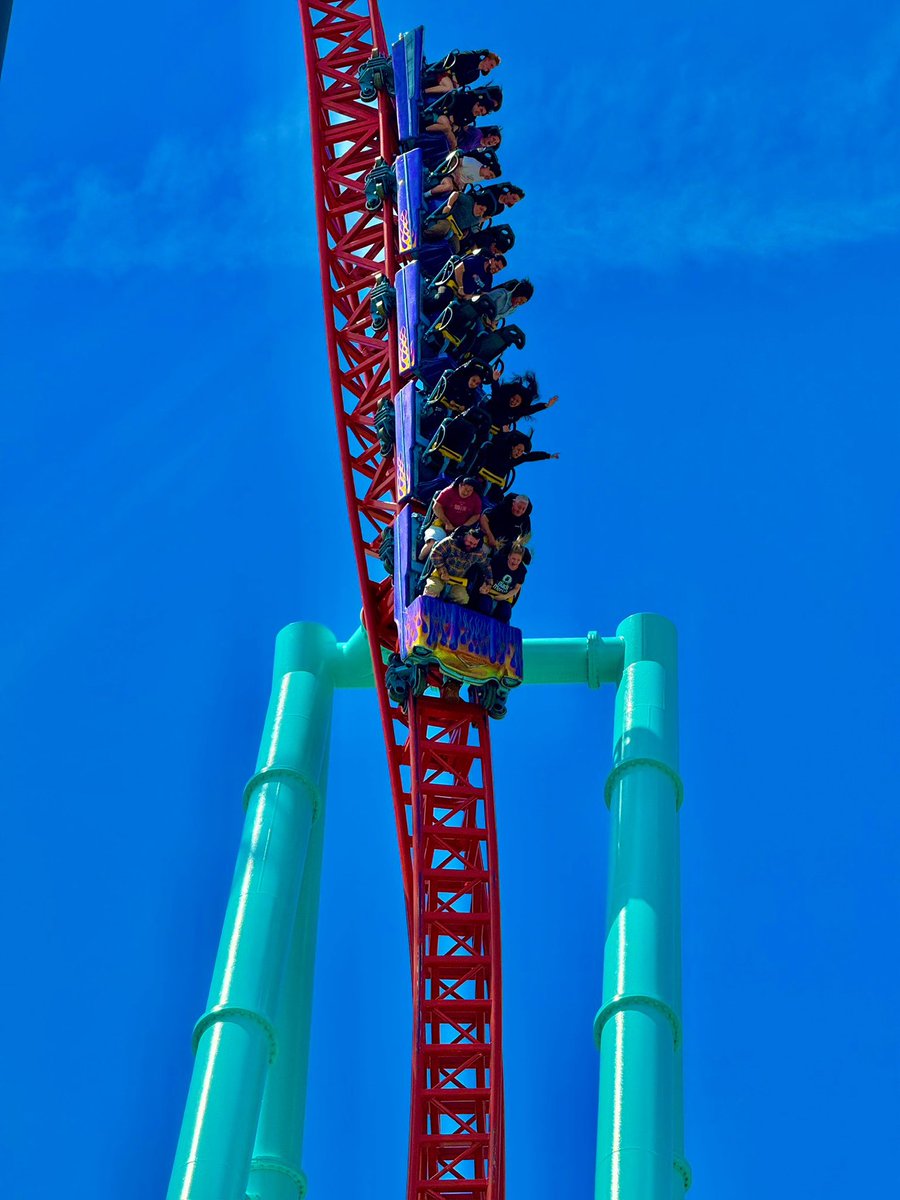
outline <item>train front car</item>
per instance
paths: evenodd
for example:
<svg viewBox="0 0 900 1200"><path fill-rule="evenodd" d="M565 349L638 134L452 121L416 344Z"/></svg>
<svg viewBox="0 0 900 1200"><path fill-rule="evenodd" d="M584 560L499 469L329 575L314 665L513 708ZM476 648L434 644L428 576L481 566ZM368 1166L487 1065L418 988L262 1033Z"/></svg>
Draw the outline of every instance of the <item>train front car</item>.
<svg viewBox="0 0 900 1200"><path fill-rule="evenodd" d="M431 571L431 558L422 563L425 527L432 522L432 499L475 461L483 441L500 431L489 423L474 421L460 406L439 397L441 376L457 367L475 363L484 385L492 379L491 361L509 346L525 344L521 331L499 319L489 329L476 312L460 318L450 305L431 326L423 311L423 286L450 264L454 241L464 230L450 228L448 241L425 240L425 222L440 214L447 192L427 198L426 184L440 179L442 138L423 134L423 30L417 29L396 41L391 53L399 145L405 148L395 162L393 193L397 215L397 247L402 263L395 279L399 380L383 448L393 446L398 513L382 559L394 578L394 614L398 632L398 650L390 659L386 680L393 699L400 704L433 686L450 695L468 683L470 700L481 705L494 718L505 716L509 691L523 682L522 631L471 606L421 594ZM497 473L484 464L478 482L500 494L508 488L513 472ZM478 580L455 579L475 594ZM480 387L472 392L472 400L484 398Z"/></svg>

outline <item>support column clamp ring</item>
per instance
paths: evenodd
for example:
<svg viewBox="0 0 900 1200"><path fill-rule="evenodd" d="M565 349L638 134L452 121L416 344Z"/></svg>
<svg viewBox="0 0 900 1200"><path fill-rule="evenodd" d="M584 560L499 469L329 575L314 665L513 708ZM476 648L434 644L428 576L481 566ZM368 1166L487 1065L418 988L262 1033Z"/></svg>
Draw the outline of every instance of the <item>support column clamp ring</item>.
<svg viewBox="0 0 900 1200"><path fill-rule="evenodd" d="M683 802L684 792L683 783L677 771L662 760L648 757L637 757L623 760L614 767L607 777L604 790L604 797L607 808L611 808L611 801L613 790L621 778L632 769L647 767L658 770L669 778L675 786L676 798L676 812L680 809Z"/></svg>
<svg viewBox="0 0 900 1200"><path fill-rule="evenodd" d="M246 785L243 794L243 804L244 810L248 809L251 793L258 787L268 783L281 781L299 783L306 787L312 795L313 801L313 808L312 819L314 823L319 815L321 798L318 784L312 781L309 776L293 768L274 765L263 768L252 776Z"/></svg>
<svg viewBox="0 0 900 1200"><path fill-rule="evenodd" d="M692 1170L687 1160L682 1157L676 1156L673 1163L674 1170L681 1178L685 1193L690 1189L692 1182Z"/></svg>
<svg viewBox="0 0 900 1200"><path fill-rule="evenodd" d="M292 1167L280 1158L265 1156L254 1156L251 1162L250 1171L267 1171L286 1176L294 1182L298 1190L298 1200L302 1200L308 1189L308 1181L304 1172Z"/></svg>
<svg viewBox="0 0 900 1200"><path fill-rule="evenodd" d="M602 1032L605 1025L615 1014L629 1010L648 1010L661 1013L670 1024L673 1034L673 1048L676 1052L680 1048L682 1037L681 1021L675 1010L658 996L647 994L632 993L616 995L600 1009L595 1018L593 1028L595 1046L600 1049Z"/></svg>
<svg viewBox="0 0 900 1200"><path fill-rule="evenodd" d="M230 1021L238 1022L248 1020L262 1028L269 1044L269 1065L275 1060L277 1053L277 1036L273 1024L262 1014L254 1010L234 1005L221 1005L210 1009L199 1018L192 1032L192 1047L195 1054L204 1033L215 1024Z"/></svg>

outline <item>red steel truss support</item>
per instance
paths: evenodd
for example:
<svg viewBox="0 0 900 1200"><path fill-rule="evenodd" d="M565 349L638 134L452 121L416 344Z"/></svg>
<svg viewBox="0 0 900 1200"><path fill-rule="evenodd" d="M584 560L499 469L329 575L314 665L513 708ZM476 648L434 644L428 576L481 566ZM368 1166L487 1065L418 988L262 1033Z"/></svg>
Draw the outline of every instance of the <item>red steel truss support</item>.
<svg viewBox="0 0 900 1200"><path fill-rule="evenodd" d="M394 218L388 209L372 213L365 208L364 180L379 154L390 163L396 151L393 106L383 95L378 106L360 100L357 69L374 51L387 52L375 0L299 0L309 84L313 160L327 345L346 496L389 765L409 925L414 991L414 1023L408 1200L504 1200L503 1101L500 1024L499 900L488 721L480 707L426 696L410 702L408 713L392 705L384 685L383 652L397 650L391 581L384 579L377 553L382 533L395 514L393 462L382 458L373 419L378 405L395 390L398 377L394 323L382 334L371 333L368 294L378 276L394 277L397 258Z"/></svg>
<svg viewBox="0 0 900 1200"><path fill-rule="evenodd" d="M488 718L481 708L425 696L410 704L410 725L413 772L413 943L416 948L413 975L415 1029L408 1200L501 1200L504 1192L499 892Z"/></svg>

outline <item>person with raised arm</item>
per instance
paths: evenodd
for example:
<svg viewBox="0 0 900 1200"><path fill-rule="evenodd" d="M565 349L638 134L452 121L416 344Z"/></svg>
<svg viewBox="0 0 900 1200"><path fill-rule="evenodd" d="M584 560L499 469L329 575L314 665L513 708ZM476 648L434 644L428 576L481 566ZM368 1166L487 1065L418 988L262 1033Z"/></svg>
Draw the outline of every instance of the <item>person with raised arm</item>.
<svg viewBox="0 0 900 1200"><path fill-rule="evenodd" d="M539 403L537 380L533 372L527 372L504 382L500 368L494 368L492 375L491 393L487 405L487 409L492 419L492 423L500 428L508 431L517 420L532 416L553 406L558 402L559 397L554 395L547 401Z"/></svg>
<svg viewBox="0 0 900 1200"><path fill-rule="evenodd" d="M510 472L526 463L559 459L559 454L533 450L530 436L522 432L516 430L501 434L484 442L475 457L471 472L483 481L483 496L497 504L502 497L509 482Z"/></svg>

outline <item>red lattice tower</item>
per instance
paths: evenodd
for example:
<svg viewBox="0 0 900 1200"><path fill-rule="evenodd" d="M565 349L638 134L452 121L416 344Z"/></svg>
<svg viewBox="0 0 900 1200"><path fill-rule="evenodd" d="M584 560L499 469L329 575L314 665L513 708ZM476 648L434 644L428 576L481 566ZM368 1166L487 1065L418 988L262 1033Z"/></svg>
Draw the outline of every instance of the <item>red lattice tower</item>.
<svg viewBox="0 0 900 1200"><path fill-rule="evenodd" d="M387 53L375 0L300 0L310 99L313 159L327 345L346 499L351 521L364 618L372 653L398 832L411 947L414 1013L408 1200L504 1200L499 892L488 720L480 706L429 696L411 699L406 712L391 704L384 682L383 652L397 650L391 579L386 579L378 557L380 538L396 512L393 461L382 457L373 419L379 404L399 389L395 323L379 335L370 330L369 291L380 275L393 281L398 259L394 217L388 207L372 214L365 207L364 180L379 155L391 163L397 150L393 103L381 92L377 106L361 100L357 70L374 52Z"/></svg>

